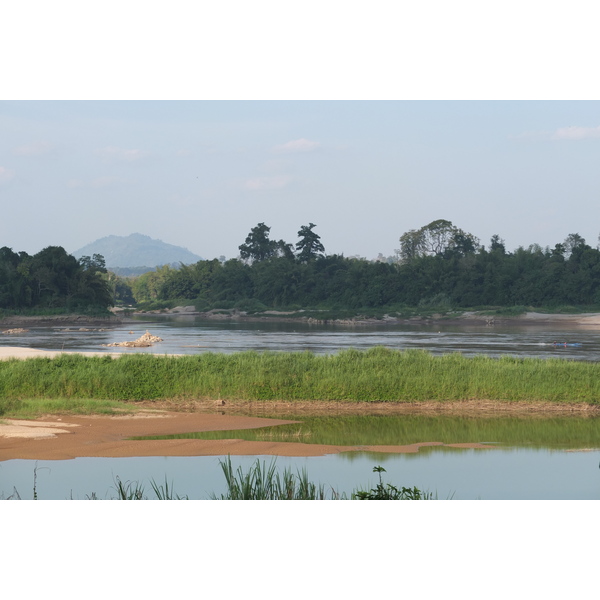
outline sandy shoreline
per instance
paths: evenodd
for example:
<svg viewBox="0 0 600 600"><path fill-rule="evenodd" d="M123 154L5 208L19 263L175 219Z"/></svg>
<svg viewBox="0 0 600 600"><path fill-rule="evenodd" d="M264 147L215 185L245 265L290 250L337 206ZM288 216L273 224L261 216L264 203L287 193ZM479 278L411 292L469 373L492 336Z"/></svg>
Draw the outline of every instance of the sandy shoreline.
<svg viewBox="0 0 600 600"><path fill-rule="evenodd" d="M0 424L0 461L15 459L46 460L66 460L78 457L204 456L241 455L304 456L320 456L344 452L363 451L389 453L417 453L420 447L445 445L437 441L398 446L346 446L311 444L295 442L247 441L239 439L211 440L185 439L163 440L129 440L134 436L161 435L190 432L256 428L271 425L291 424L298 421L256 417L200 413L152 412L143 411L133 415L113 416L57 416L35 421L27 421L7 419ZM451 447L490 448L484 445L476 444L447 444Z"/></svg>

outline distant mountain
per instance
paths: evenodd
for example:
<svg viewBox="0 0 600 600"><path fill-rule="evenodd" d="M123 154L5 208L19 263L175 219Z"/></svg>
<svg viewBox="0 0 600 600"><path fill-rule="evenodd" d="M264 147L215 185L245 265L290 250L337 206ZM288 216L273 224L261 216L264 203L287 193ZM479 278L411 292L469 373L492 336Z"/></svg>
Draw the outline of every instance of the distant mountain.
<svg viewBox="0 0 600 600"><path fill-rule="evenodd" d="M108 236L97 240L72 253L75 258L99 254L104 257L107 268L122 268L145 267L152 268L168 264L193 264L203 259L199 256L194 254L185 248L169 244L142 234L135 233L128 236Z"/></svg>

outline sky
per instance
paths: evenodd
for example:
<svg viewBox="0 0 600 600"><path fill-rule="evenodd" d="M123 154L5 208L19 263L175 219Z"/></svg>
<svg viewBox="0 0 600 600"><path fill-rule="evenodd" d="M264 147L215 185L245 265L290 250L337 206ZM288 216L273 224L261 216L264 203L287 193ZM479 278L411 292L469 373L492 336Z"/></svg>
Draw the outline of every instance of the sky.
<svg viewBox="0 0 600 600"><path fill-rule="evenodd" d="M594 248L598 242L600 186L600 85L592 58L597 57L595 19L586 17L588 4L573 0L568 11L533 0L506 0L500 5L462 0L403 4L382 0L370 11L360 3L327 0L281 3L274 0L258 0L250 4L234 0L201 8L185 0L173 0L168 11L134 0L105 0L92 21L77 2L58 0L51 5L35 1L35 13L28 3L14 3L4 8L0 52L7 57L0 75L0 245L32 254L52 244L73 252L103 236L139 233L186 248L204 258L236 257L250 230L262 221L271 227L270 238L296 244L300 227L313 222L327 253L371 258L394 255L401 234L444 218L488 245L492 234L500 235L509 250L534 244L551 247L578 232Z"/></svg>
<svg viewBox="0 0 600 600"><path fill-rule="evenodd" d="M509 250L535 243L553 247L571 233L579 233L595 248L600 230L600 101L446 101L442 100L180 101L0 100L0 245L32 254L49 245L61 245L70 253L99 238L138 232L183 247L205 258L235 257L251 228L262 222L271 227L270 237L296 244L300 227L313 222L327 253L369 258L393 255L403 233L442 218L479 238L487 246L493 233L501 236Z"/></svg>

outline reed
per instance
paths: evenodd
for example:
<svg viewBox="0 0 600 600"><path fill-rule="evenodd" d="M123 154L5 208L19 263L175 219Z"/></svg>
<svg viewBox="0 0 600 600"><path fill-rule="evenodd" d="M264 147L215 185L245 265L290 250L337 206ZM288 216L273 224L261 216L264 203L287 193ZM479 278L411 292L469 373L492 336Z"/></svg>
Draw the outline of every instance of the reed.
<svg viewBox="0 0 600 600"><path fill-rule="evenodd" d="M399 351L378 347L365 351L347 350L335 355L317 355L310 353L245 352L233 354L208 353L190 356L174 357L143 354L122 356L118 358L75 355L0 362L0 415L11 413L17 400L40 398L119 400L185 399L296 400L384 402L447 401L477 399L512 401L538 400L568 403L577 402L595 404L600 403L600 364L556 359L475 356L470 358L457 354L434 356L424 351Z"/></svg>
<svg viewBox="0 0 600 600"><path fill-rule="evenodd" d="M284 469L283 474L276 470L276 458L267 466L265 461L256 460L246 473L240 466L235 472L229 455L225 461L219 461L227 483L227 492L219 496L212 494L210 499L231 500L309 500L346 499L331 488L328 493L324 485L311 482L305 469L294 474L288 469Z"/></svg>

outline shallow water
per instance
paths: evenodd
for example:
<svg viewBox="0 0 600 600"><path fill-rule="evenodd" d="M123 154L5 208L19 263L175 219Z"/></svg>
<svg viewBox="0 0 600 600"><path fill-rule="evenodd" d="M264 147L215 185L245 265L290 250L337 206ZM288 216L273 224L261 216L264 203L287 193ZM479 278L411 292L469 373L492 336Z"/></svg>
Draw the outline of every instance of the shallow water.
<svg viewBox="0 0 600 600"><path fill-rule="evenodd" d="M505 416L499 417L409 414L397 415L370 415L302 416L287 414L278 417L296 422L292 424L233 431L214 431L168 435L133 439L242 439L250 441L285 442L296 442L321 445L354 446L394 445L401 446L430 442L441 444L489 444L513 448L561 450L600 449L600 417L565 416L549 418L529 416Z"/></svg>
<svg viewBox="0 0 600 600"><path fill-rule="evenodd" d="M291 468L293 472L306 468L311 481L323 484L347 495L357 488L369 489L378 483L377 475L372 470L375 465L384 466L383 481L399 486L416 487L431 492L441 500L528 500L600 500L600 450L579 452L526 449L493 449L487 450L435 448L418 454L401 455L357 453L304 458L277 457L276 464L279 469ZM167 480L177 494L194 499L209 499L212 493L219 495L225 492L226 488L218 457L145 457L141 458L79 458L67 461L39 461L13 460L0 463L0 497L8 498L16 487L21 499L33 499L34 470L37 464L36 492L39 499L85 499L94 492L99 499L116 498L116 476L124 482L135 481L142 483L147 498L155 498L150 483L153 478L159 485ZM234 469L241 465L246 471L257 457L231 457ZM274 458L266 456L258 458L269 465Z"/></svg>
<svg viewBox="0 0 600 600"><path fill-rule="evenodd" d="M213 351L227 353L250 350L265 351L309 351L317 353L334 353L342 349L353 348L365 349L375 346L385 346L396 349L424 349L436 354L460 352L467 356L482 354L497 356L505 355L545 357L558 357L577 360L600 360L600 332L585 330L572 325L464 326L438 324L432 325L316 325L304 323L209 321L190 316L170 316L138 318L109 329L64 327L33 327L23 335L0 335L0 345L38 348L53 350L169 354L193 354ZM132 341L147 331L164 339L150 348L123 348L102 346L113 342ZM578 347L558 345L565 342L582 344Z"/></svg>

